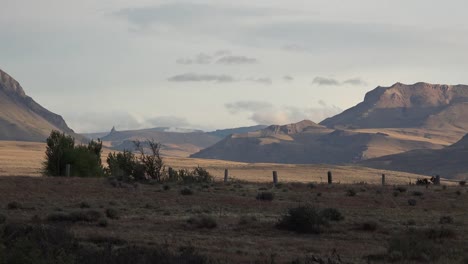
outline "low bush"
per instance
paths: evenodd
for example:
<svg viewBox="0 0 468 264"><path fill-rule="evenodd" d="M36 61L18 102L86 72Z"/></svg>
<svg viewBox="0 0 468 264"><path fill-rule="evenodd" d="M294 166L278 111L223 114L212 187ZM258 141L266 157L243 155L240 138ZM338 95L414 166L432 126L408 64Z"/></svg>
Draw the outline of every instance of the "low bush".
<svg viewBox="0 0 468 264"><path fill-rule="evenodd" d="M47 218L48 221L55 222L94 222L98 221L101 217L101 213L98 211L92 210L89 210L85 211L78 211L67 213L62 212L50 214Z"/></svg>
<svg viewBox="0 0 468 264"><path fill-rule="evenodd" d="M327 221L321 214L319 210L313 207L309 206L299 206L301 207L290 208L286 214L282 216L276 226L280 229L284 229L297 232L298 233L309 233L318 234L322 232L322 228L328 225Z"/></svg>
<svg viewBox="0 0 468 264"><path fill-rule="evenodd" d="M106 227L108 226L108 222L107 219L103 218L102 218L100 220L99 218L98 225L100 227Z"/></svg>
<svg viewBox="0 0 468 264"><path fill-rule="evenodd" d="M114 219L115 220L120 218L119 214L117 210L112 208L108 208L108 210L107 208L105 212L107 217L107 218L112 219Z"/></svg>
<svg viewBox="0 0 468 264"><path fill-rule="evenodd" d="M348 191L347 189L346 195L351 197L356 196L357 193L356 192L354 189L349 189Z"/></svg>
<svg viewBox="0 0 468 264"><path fill-rule="evenodd" d="M417 202L415 199L409 199L408 201L408 205L412 206L416 206Z"/></svg>
<svg viewBox="0 0 468 264"><path fill-rule="evenodd" d="M395 190L400 192L401 193L408 191L407 190L407 188L402 186L397 186L395 189Z"/></svg>
<svg viewBox="0 0 468 264"><path fill-rule="evenodd" d="M180 194L183 195L193 195L194 191L193 193L193 190L187 187L184 187L184 188L180 190Z"/></svg>
<svg viewBox="0 0 468 264"><path fill-rule="evenodd" d="M344 216L342 215L340 211L334 208L328 208L321 210L321 212L320 213L323 218L330 221L339 221L344 220Z"/></svg>
<svg viewBox="0 0 468 264"><path fill-rule="evenodd" d="M213 217L206 215L198 215L200 216L195 216L188 219L187 222L189 224L197 228L201 228L212 229L217 227L217 222Z"/></svg>
<svg viewBox="0 0 468 264"><path fill-rule="evenodd" d="M85 202L81 202L79 205L79 207L84 209L85 208L91 208L91 205L87 202L83 201Z"/></svg>
<svg viewBox="0 0 468 264"><path fill-rule="evenodd" d="M23 208L21 207L23 206L19 203L15 201L11 202L7 204L7 209L11 210L15 210Z"/></svg>
<svg viewBox="0 0 468 264"><path fill-rule="evenodd" d="M257 222L257 218L254 216L241 216L238 223L240 225L246 225L250 224L254 222Z"/></svg>
<svg viewBox="0 0 468 264"><path fill-rule="evenodd" d="M425 194L423 192L419 191L415 191L411 194L414 196L422 196Z"/></svg>
<svg viewBox="0 0 468 264"><path fill-rule="evenodd" d="M373 221L367 221L360 224L358 229L360 230L374 232L376 229L377 231L378 226L377 222Z"/></svg>
<svg viewBox="0 0 468 264"><path fill-rule="evenodd" d="M460 181L459 184L461 186L465 186L466 185L466 181Z"/></svg>
<svg viewBox="0 0 468 264"><path fill-rule="evenodd" d="M441 216L439 222L441 224L453 224L454 222L454 221L453 217L449 216Z"/></svg>
<svg viewBox="0 0 468 264"><path fill-rule="evenodd" d="M257 200L266 201L272 201L274 198L274 193L270 192L260 192L258 193L257 194L256 198Z"/></svg>

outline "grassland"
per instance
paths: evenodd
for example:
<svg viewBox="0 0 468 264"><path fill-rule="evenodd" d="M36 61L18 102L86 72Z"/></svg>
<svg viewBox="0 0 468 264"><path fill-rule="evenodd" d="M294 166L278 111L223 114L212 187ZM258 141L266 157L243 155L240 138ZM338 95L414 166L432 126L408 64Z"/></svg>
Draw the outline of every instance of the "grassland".
<svg viewBox="0 0 468 264"><path fill-rule="evenodd" d="M312 185L296 183L285 183L275 187L268 183L229 182L186 186L179 184L125 184L114 187L107 179L85 178L0 177L0 214L6 216L6 222L38 223L64 225L82 241L115 241L151 248L163 244L174 250L192 245L198 252L225 263L290 263L294 260L304 260L307 256L326 260L336 252L332 258L335 262L338 254L342 262L329 263L380 263L389 261L388 250L391 239L412 229L436 234L427 249L425 240L420 241L424 250L437 251L440 257L434 258L422 254L422 262L441 263L462 263L468 242L468 195L466 186L432 186L428 188L412 185L397 189L393 186L382 187L377 185L358 184ZM306 204L319 208L336 208L343 214L344 220L324 228L321 234L302 234L274 228L279 219L290 208ZM83 222L51 221L51 216L91 210L98 211L103 217L107 209L112 209L118 217L108 217L104 228L96 221ZM207 216L216 226L196 227L188 219ZM274 201L262 201L255 198L260 191L274 193ZM187 188L192 189L192 195L182 195L181 190ZM409 205L408 199L415 199L416 206ZM438 237L439 230L444 230L444 236ZM454 221L441 222L443 217ZM408 251L422 249L408 248Z"/></svg>
<svg viewBox="0 0 468 264"><path fill-rule="evenodd" d="M388 184L406 184L424 176L410 173L387 171L355 166L315 165L297 165L261 163L246 163L217 160L185 158L177 157L165 157L166 166L170 166L176 169L187 168L191 168L198 166L205 168L219 180L223 178L225 169L229 169L229 177L241 180L255 182L270 182L272 178L272 171L278 171L280 180L286 182L327 182L327 172L332 170L333 174L334 182L350 184L362 182L379 184L381 180L381 174L386 174L386 178ZM26 176L40 176L41 165L44 158L45 144L41 143L28 142L0 141L0 176L9 176L13 175ZM110 150L105 148L103 152L103 163ZM449 181L445 184L452 184Z"/></svg>

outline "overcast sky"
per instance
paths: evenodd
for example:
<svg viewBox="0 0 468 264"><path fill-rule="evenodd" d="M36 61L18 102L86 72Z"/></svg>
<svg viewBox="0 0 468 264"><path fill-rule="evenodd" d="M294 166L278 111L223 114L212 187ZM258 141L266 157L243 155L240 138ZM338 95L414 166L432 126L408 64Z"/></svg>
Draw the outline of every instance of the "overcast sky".
<svg viewBox="0 0 468 264"><path fill-rule="evenodd" d="M165 126L210 129L260 124L281 124L308 119L318 122L360 102L366 92L378 86L389 86L396 82L413 83L420 81L449 84L468 83L468 23L466 19L467 1L457 0L438 1L424 0L295 0L276 1L266 0L209 1L80 0L0 0L0 67L20 82L28 95L50 110L62 115L71 127L77 132L107 131L114 125L119 129Z"/></svg>

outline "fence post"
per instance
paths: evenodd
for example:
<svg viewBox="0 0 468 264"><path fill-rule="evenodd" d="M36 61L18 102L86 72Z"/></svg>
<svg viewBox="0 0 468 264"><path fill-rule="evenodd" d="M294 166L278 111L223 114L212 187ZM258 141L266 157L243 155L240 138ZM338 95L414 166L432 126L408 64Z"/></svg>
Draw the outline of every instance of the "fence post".
<svg viewBox="0 0 468 264"><path fill-rule="evenodd" d="M66 170L65 175L66 177L70 177L71 167L71 165L70 164L66 164Z"/></svg>
<svg viewBox="0 0 468 264"><path fill-rule="evenodd" d="M228 182L229 173L228 169L225 169L224 176L224 181L225 183Z"/></svg>
<svg viewBox="0 0 468 264"><path fill-rule="evenodd" d="M277 171L273 171L273 184L276 186L278 183L278 176Z"/></svg>
<svg viewBox="0 0 468 264"><path fill-rule="evenodd" d="M332 176L332 172L330 171L328 171L328 184L332 184L333 183Z"/></svg>
<svg viewBox="0 0 468 264"><path fill-rule="evenodd" d="M440 175L436 175L434 184L436 185L440 185Z"/></svg>
<svg viewBox="0 0 468 264"><path fill-rule="evenodd" d="M382 174L382 186L385 186L385 179L386 181L385 176L386 178L385 174Z"/></svg>

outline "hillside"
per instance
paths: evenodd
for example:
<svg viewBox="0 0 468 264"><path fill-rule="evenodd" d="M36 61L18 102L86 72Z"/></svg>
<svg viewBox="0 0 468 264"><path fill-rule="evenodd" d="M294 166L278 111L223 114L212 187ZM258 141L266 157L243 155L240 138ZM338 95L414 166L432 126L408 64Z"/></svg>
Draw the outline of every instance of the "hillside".
<svg viewBox="0 0 468 264"><path fill-rule="evenodd" d="M365 95L364 101L342 113L324 120L320 124L330 128L351 129L379 129L392 128L400 131L404 131L412 129L418 129L424 132L426 137L437 137L441 136L448 140L448 142L453 143L460 139L468 130L468 117L466 114L468 111L468 86L464 85L445 85L422 83L423 82L412 85L407 85L400 83L395 84L390 87L378 87Z"/></svg>
<svg viewBox="0 0 468 264"><path fill-rule="evenodd" d="M67 125L61 116L51 112L40 105L27 95L19 83L4 71L0 70L0 140L36 141L43 141L50 133L53 129L62 131L76 136L73 131Z"/></svg>
<svg viewBox="0 0 468 264"><path fill-rule="evenodd" d="M383 133L369 133L347 130L333 130L317 124L311 121L305 120L298 123L281 126L274 125L259 131L229 136L216 144L193 155L190 157L228 160L246 162L265 162L298 164L321 163L337 164L357 162L364 159L402 152L417 148L440 148L444 146L426 141L393 137Z"/></svg>
<svg viewBox="0 0 468 264"><path fill-rule="evenodd" d="M429 175L440 175L445 178L462 179L468 179L468 133L461 140L450 146L443 149L435 150L414 150L399 154L392 155L366 160L361 163L363 166L375 168L384 169L407 172Z"/></svg>

